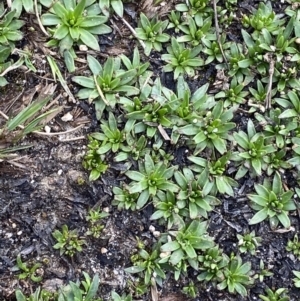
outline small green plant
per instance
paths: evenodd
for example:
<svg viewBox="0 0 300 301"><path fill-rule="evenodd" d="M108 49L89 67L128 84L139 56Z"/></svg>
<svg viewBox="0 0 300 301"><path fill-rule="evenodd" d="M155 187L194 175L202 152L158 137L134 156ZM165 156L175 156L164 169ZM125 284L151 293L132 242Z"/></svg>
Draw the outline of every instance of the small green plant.
<svg viewBox="0 0 300 301"><path fill-rule="evenodd" d="M255 30L253 34L254 37L257 38L259 37L259 33L264 29L268 30L274 34L278 34L278 29L286 22L277 15L275 13L272 8L271 3L272 2L268 2L265 4L264 2L260 2L257 10L255 10L253 14L249 16L247 15L243 15L243 17L242 22L245 27L247 27L251 26Z"/></svg>
<svg viewBox="0 0 300 301"><path fill-rule="evenodd" d="M42 281L42 277L37 274L37 270L43 265L40 263L30 263L29 261L27 262L22 262L20 253L19 255L18 253L17 260L17 267L21 272L18 276L19 279L30 279L34 282L38 283L38 282Z"/></svg>
<svg viewBox="0 0 300 301"><path fill-rule="evenodd" d="M214 30L210 27L212 26L212 21L211 17L205 19L201 19L201 21L197 23L196 23L192 17L188 17L187 24L178 25L179 29L185 34L175 39L179 42L187 42L191 44L192 46L196 46L200 44L200 43L204 44L209 41L213 41L216 40L216 36L213 31Z"/></svg>
<svg viewBox="0 0 300 301"><path fill-rule="evenodd" d="M201 45L197 46L191 49L185 47L184 43L179 43L176 38L172 37L171 41L171 45L167 47L168 54L164 54L161 56L162 60L166 61L167 65L162 68L166 72L174 72L174 79L177 79L181 75L185 74L185 73L189 76L194 76L196 67L203 66L204 62L202 59L197 57L201 50Z"/></svg>
<svg viewBox="0 0 300 301"><path fill-rule="evenodd" d="M214 99L218 99L220 98L224 100L224 106L225 108L230 106L231 105L240 104L244 104L249 93L248 91L243 91L244 87L244 85L237 82L237 78L234 76L231 81L229 88L216 94Z"/></svg>
<svg viewBox="0 0 300 301"><path fill-rule="evenodd" d="M244 53L243 48L241 44L233 43L231 43L230 48L225 54L227 58L228 62L230 68L228 74L231 76L236 76L238 84L244 83L242 82L248 83L253 79L254 75L251 73L250 68L252 62ZM217 68L224 68L224 63L218 65ZM246 77L246 79L243 78Z"/></svg>
<svg viewBox="0 0 300 301"><path fill-rule="evenodd" d="M293 278L294 286L298 288L300 288L300 272L298 271L292 271L293 273L296 277L297 278Z"/></svg>
<svg viewBox="0 0 300 301"><path fill-rule="evenodd" d="M134 135L133 135L129 132L127 132L125 136L127 145L121 145L121 150L115 155L114 160L116 162L127 161L125 162L131 166L130 158L131 159L136 161L142 158L143 158L148 151L146 147L147 145L147 141L144 135L142 135L138 138Z"/></svg>
<svg viewBox="0 0 300 301"><path fill-rule="evenodd" d="M100 155L104 154L110 151L114 153L115 153L121 148L122 144L125 140L125 134L124 130L119 130L118 127L117 121L113 113L109 111L109 114L108 121L104 120L101 121L101 125L100 125L102 132L97 132L90 134L91 137L101 142L100 146L99 147L96 152Z"/></svg>
<svg viewBox="0 0 300 301"><path fill-rule="evenodd" d="M259 184L255 184L254 187L257 194L253 194L247 195L251 202L251 206L255 211L259 211L250 219L249 224L255 224L259 223L268 218L270 223L270 227L273 229L278 226L279 222L286 228L290 228L290 220L288 216L288 212L296 209L295 203L292 198L293 194L292 190L284 191L282 184L280 173L276 172L272 182L266 178L264 181L264 185Z"/></svg>
<svg viewBox="0 0 300 301"><path fill-rule="evenodd" d="M296 52L296 49L292 47L291 46L295 39L291 39L290 36L293 30L293 20L290 20L283 31L282 27L279 31L277 36L275 40L274 39L270 32L266 29L262 29L262 32L260 38L260 47L264 49L270 53L274 53L276 57L277 62L279 62L283 59L284 55L288 54L290 55ZM282 87L279 87L279 91L282 91Z"/></svg>
<svg viewBox="0 0 300 301"><path fill-rule="evenodd" d="M181 3L176 5L175 7L177 11L182 12L186 12L195 19L196 22L200 21L203 17L211 12L212 12L212 8L211 8L209 0L189 0L185 2L187 3Z"/></svg>
<svg viewBox="0 0 300 301"><path fill-rule="evenodd" d="M206 233L207 226L207 222L199 222L198 220L194 220L188 224L184 224L180 226L178 231L168 231L172 238L172 240L168 242L161 246L161 252L170 252L170 255L161 260L164 262L168 262L172 265L175 266L186 259L190 265L192 267L197 270L199 264L197 255L196 250L200 250L203 251L213 247L214 243L211 237Z"/></svg>
<svg viewBox="0 0 300 301"><path fill-rule="evenodd" d="M233 256L233 258L231 258L228 266L224 268L224 280L216 286L221 290L227 288L230 293L236 293L236 292L242 296L247 296L247 291L245 286L249 285L253 282L250 277L249 274L251 270L251 263L247 262L243 264L241 257L237 256Z"/></svg>
<svg viewBox="0 0 300 301"><path fill-rule="evenodd" d="M148 70L150 63L148 62L142 63L140 57L139 51L137 47L134 48L133 54L132 61L126 56L123 54L119 55L124 65L128 71L131 70L136 70L136 76L137 78L141 78L145 79L143 81L139 81L140 86L144 86L145 81L152 75L152 72ZM133 78L133 84L135 80Z"/></svg>
<svg viewBox="0 0 300 301"><path fill-rule="evenodd" d="M183 287L182 292L188 296L192 298L196 298L197 294L197 290L198 291L196 286L195 285L193 281L190 281L188 285Z"/></svg>
<svg viewBox="0 0 300 301"><path fill-rule="evenodd" d="M274 70L273 81L278 83L277 84L277 90L280 92L284 92L284 91L287 87L298 90L300 89L300 82L298 78L297 77L297 67L295 66L291 67L287 66L282 62L276 62ZM265 83L267 83L269 79L268 80L268 75L261 80Z"/></svg>
<svg viewBox="0 0 300 301"><path fill-rule="evenodd" d="M162 280L166 278L166 276L159 261L160 261L160 244L155 244L152 249L150 253L143 249L142 249L136 254L131 257L131 260L134 265L131 267L125 269L126 272L132 274L137 273L141 273L144 279L144 284L147 285L151 284L151 278L153 277L158 284L162 287Z"/></svg>
<svg viewBox="0 0 300 301"><path fill-rule="evenodd" d="M70 281L68 285L63 287L60 292L58 298L59 301L69 301L73 300L84 301L102 301L94 298L98 290L99 286L99 281L100 283L99 277L96 273L92 280L91 278L87 273L83 272L84 278L85 279L80 282L75 283L71 281Z"/></svg>
<svg viewBox="0 0 300 301"><path fill-rule="evenodd" d="M177 171L175 172L174 177L180 189L176 199L188 205L188 209L190 218L194 219L201 216L207 219L208 215L207 213L213 210L214 206L220 204L220 201L214 196L210 194L211 191L214 185L213 182L209 182L208 174L206 168L196 179L192 171L187 168L183 168L182 173Z"/></svg>
<svg viewBox="0 0 300 301"><path fill-rule="evenodd" d="M181 219L181 217L188 216L188 213L186 207L186 200L180 200L175 197L174 193L168 191L165 193L161 191L158 191L156 196L153 199L155 210L153 214L151 215L150 220L164 219L167 223L167 228L169 229Z"/></svg>
<svg viewBox="0 0 300 301"><path fill-rule="evenodd" d="M207 57L205 61L205 65L207 65L216 60L217 62L222 63L224 60L220 46L221 44L221 46L224 52L230 48L230 42L226 42L226 36L227 35L223 34L220 37L220 44L217 41L213 40L212 41L207 39L201 41L203 42L204 47L202 51L204 53L208 56Z"/></svg>
<svg viewBox="0 0 300 301"><path fill-rule="evenodd" d="M275 291L271 290L268 286L267 288L266 286L265 291L267 295L261 295L260 293L259 297L264 301L288 301L291 299L285 294L287 291L288 290L284 288L280 288Z"/></svg>
<svg viewBox="0 0 300 301"><path fill-rule="evenodd" d="M89 223L88 230L86 233L87 235L91 235L95 238L99 238L104 227L105 226L101 224L102 219L110 215L109 214L109 213L100 211L100 208L96 209L93 209L89 210L88 214L86 217L86 219L88 222Z"/></svg>
<svg viewBox="0 0 300 301"><path fill-rule="evenodd" d="M104 155L101 155L97 152L100 147L100 143L96 138L95 140L92 136L88 136L89 142L87 146L88 150L86 154L83 159L82 163L84 168L90 171L89 179L90 181L94 181L96 180L107 170L108 166L104 160Z"/></svg>
<svg viewBox="0 0 300 301"><path fill-rule="evenodd" d="M299 94L294 91L289 91L287 94L280 98L275 98L276 103L278 103L282 108L283 106L283 111L279 116L279 118L284 118L282 119L289 118L294 118L299 121L300 107L300 100L298 95Z"/></svg>
<svg viewBox="0 0 300 301"><path fill-rule="evenodd" d="M34 292L27 297L23 294L23 292L19 289L16 290L15 294L17 301L52 301L55 296L55 293L51 293L43 289L40 288L42 287L38 287Z"/></svg>
<svg viewBox="0 0 300 301"><path fill-rule="evenodd" d="M193 142L196 144L195 153L199 153L206 148L208 148L214 151L216 149L220 154L224 154L227 149L226 144L226 140L229 140L229 131L235 127L235 123L229 121L233 118L233 109L225 109L223 101L219 101L212 110L213 111L207 110L204 117L198 119L200 120L195 119L194 122L178 129L179 133L189 136L193 136ZM209 102L206 106L210 106Z"/></svg>
<svg viewBox="0 0 300 301"><path fill-rule="evenodd" d="M286 247L286 250L293 253L299 260L300 258L300 243L298 239L298 235L296 233L293 239L294 240L289 240Z"/></svg>
<svg viewBox="0 0 300 301"><path fill-rule="evenodd" d="M153 48L157 51L160 52L162 49L162 43L163 43L167 42L170 38L168 34L163 33L163 31L167 28L168 22L168 20L160 21L156 19L158 18L154 18L150 21L147 17L147 16L142 13L140 15L140 20L138 26L139 27L135 29L136 33L136 37L144 42L145 46L144 51L147 56L149 56L151 51Z"/></svg>
<svg viewBox="0 0 300 301"><path fill-rule="evenodd" d="M99 4L100 8L104 15L109 16L110 14L110 8L112 8L112 9L118 16L123 17L124 10L123 5L123 1L121 0L99 0Z"/></svg>
<svg viewBox="0 0 300 301"><path fill-rule="evenodd" d="M0 12L0 45L3 46L8 46L12 49L14 49L16 40L17 41L22 40L23 36L22 32L19 30L25 23L25 22L21 20L15 19L16 12L17 11L13 10L6 14L3 11L2 15Z"/></svg>
<svg viewBox="0 0 300 301"><path fill-rule="evenodd" d="M256 237L255 235L255 231L253 231L249 233L244 235L237 234L238 243L239 251L242 253L251 253L249 254L254 255L256 254L256 250L261 244L261 237Z"/></svg>
<svg viewBox="0 0 300 301"><path fill-rule="evenodd" d="M85 244L85 241L80 239L78 233L76 229L72 230L69 230L67 225L63 225L61 229L63 231L57 230L55 230L52 234L52 236L56 239L57 243L52 247L55 249L59 249L60 251L60 255L64 254L68 255L72 257L77 252L81 252L82 250L82 245Z"/></svg>
<svg viewBox="0 0 300 301"><path fill-rule="evenodd" d="M203 251L201 255L198 256L198 260L200 264L198 269L202 272L198 275L197 279L200 281L220 281L225 278L224 277L223 272L225 267L228 266L229 260L228 256L222 252L222 251L217 244L216 246L207 250Z"/></svg>
<svg viewBox="0 0 300 301"><path fill-rule="evenodd" d="M146 136L151 138L155 136L158 131L158 127L161 126L165 128L172 128L172 123L170 119L172 111L169 105L169 100L171 101L175 94L166 88L162 86L160 79L159 78L155 80L153 87L146 86L143 90L140 97L134 97L132 101L127 101L124 105L124 109L128 112L126 116L128 120L125 127L132 128L134 133L137 134L144 133L145 131Z"/></svg>
<svg viewBox="0 0 300 301"><path fill-rule="evenodd" d="M273 276L273 273L269 271L269 269L264 267L264 262L261 258L260 261L259 267L260 269L257 275L256 273L253 277L253 279L259 279L259 280L261 283L264 282L264 277L268 277Z"/></svg>
<svg viewBox="0 0 300 301"><path fill-rule="evenodd" d="M123 96L129 96L136 95L140 92L138 88L132 86L134 78L136 81L136 75L137 71L133 69L131 70L125 71L121 69L121 62L120 58L115 58L109 57L106 61L103 66L92 56L88 54L87 59L89 68L92 72L93 76L85 77L87 76L74 76L71 80L84 87L78 93L78 99L88 99L90 102L94 100L97 113L97 119L101 119L102 114L106 106L114 108L117 102L121 101Z"/></svg>
<svg viewBox="0 0 300 301"><path fill-rule="evenodd" d="M150 197L155 196L159 190L164 191L168 190L172 192L178 192L178 186L171 182L170 179L173 175L176 167L171 167L167 168L165 164L161 162L154 164L153 160L149 154L146 154L144 162L139 162L139 171L130 170L125 173L126 176L132 180L129 187L129 193L132 194L137 193L141 193L137 201L137 209L141 208L146 204Z"/></svg>
<svg viewBox="0 0 300 301"><path fill-rule="evenodd" d="M97 10L93 5L89 5L90 1L80 0L76 6L76 1L70 1L64 0L62 1L58 1L51 7L50 12L42 15L41 22L46 26L56 26L50 30L54 39L47 43L50 46L59 46L61 54L66 50L72 49L74 43L83 44L95 50L100 51L99 44L96 35L106 34L111 32L111 28L104 24L107 22L108 18L100 15L100 9Z"/></svg>
<svg viewBox="0 0 300 301"><path fill-rule="evenodd" d="M270 109L267 114L262 115L258 113L255 114L255 117L260 123L263 127L264 136L268 139L270 144L275 141L276 146L281 149L285 146L290 142L289 136L291 136L293 130L297 129L297 123L293 120L288 119L284 118L279 118L282 112L281 108Z"/></svg>
<svg viewBox="0 0 300 301"><path fill-rule="evenodd" d="M180 29L179 30L179 25L182 23L181 18L181 14L179 12L172 10L168 16L169 20L169 25L168 23L167 29L172 29L177 33L179 33Z"/></svg>
<svg viewBox="0 0 300 301"><path fill-rule="evenodd" d="M123 210L122 209L135 211L136 210L137 200L139 196L139 193L129 193L128 189L126 188L120 189L122 188L116 187L113 188L114 198L112 202L112 205L117 206L119 210Z"/></svg>
<svg viewBox="0 0 300 301"><path fill-rule="evenodd" d="M267 168L265 157L269 154L275 152L276 150L274 146L270 144L266 144L266 137L260 133L257 133L254 124L250 118L247 125L247 133L240 131L237 134L236 132L233 134L234 138L238 145L238 152L234 153L233 160L237 162L240 166L236 174L235 178L238 179L242 178L248 171L252 177L257 176L262 174L262 170L266 170Z"/></svg>
<svg viewBox="0 0 300 301"><path fill-rule="evenodd" d="M210 160L199 157L193 156L188 157L189 160L195 164L191 166L192 170L199 173L205 173L201 177L208 177L212 180L213 186L208 181L205 189L211 185L211 190L210 194L214 195L218 192L222 194L227 194L233 197L234 193L233 188L238 186L238 183L230 177L226 175L226 168L232 153L228 152L217 160Z"/></svg>

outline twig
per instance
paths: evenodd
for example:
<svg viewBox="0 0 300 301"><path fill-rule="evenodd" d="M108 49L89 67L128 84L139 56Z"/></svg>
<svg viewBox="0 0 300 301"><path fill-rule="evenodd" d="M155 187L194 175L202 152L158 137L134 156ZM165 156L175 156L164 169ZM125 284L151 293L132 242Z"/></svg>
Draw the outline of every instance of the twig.
<svg viewBox="0 0 300 301"><path fill-rule="evenodd" d="M38 23L40 28L44 34L48 37L49 37L49 36L48 32L47 32L42 24L38 13L37 0L34 0L35 12Z"/></svg>
<svg viewBox="0 0 300 301"><path fill-rule="evenodd" d="M99 85L98 84L96 75L93 76L95 85L99 94L104 102L107 106L110 106L109 102L107 101Z"/></svg>
<svg viewBox="0 0 300 301"><path fill-rule="evenodd" d="M81 137L76 137L64 139L59 139L60 142L66 142L75 141L85 139L87 138L84 136L79 136Z"/></svg>
<svg viewBox="0 0 300 301"><path fill-rule="evenodd" d="M136 38L137 38L143 48L145 49L145 47L146 47L144 42L137 37L137 34L133 27L122 17L118 16L118 18L120 18L124 24L125 24L135 37Z"/></svg>
<svg viewBox="0 0 300 301"><path fill-rule="evenodd" d="M266 91L265 105L266 109L270 109L271 107L272 89L272 85L274 70L274 65L275 63L273 59L268 56L267 55L267 60L269 63L269 78L267 92Z"/></svg>
<svg viewBox="0 0 300 301"><path fill-rule="evenodd" d="M11 1L11 0L7 0L7 5L10 9L12 4Z"/></svg>
<svg viewBox="0 0 300 301"><path fill-rule="evenodd" d="M223 50L223 49L220 37L220 30L218 20L218 15L217 11L216 0L213 0L214 19L215 23L215 28L217 40L222 56L226 64L228 70L229 68L229 67L227 59Z"/></svg>

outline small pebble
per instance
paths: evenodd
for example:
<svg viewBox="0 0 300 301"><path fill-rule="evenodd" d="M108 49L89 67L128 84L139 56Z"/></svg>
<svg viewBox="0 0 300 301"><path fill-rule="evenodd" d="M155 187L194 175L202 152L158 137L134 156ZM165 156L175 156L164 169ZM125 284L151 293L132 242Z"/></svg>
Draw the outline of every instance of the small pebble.
<svg viewBox="0 0 300 301"><path fill-rule="evenodd" d="M61 118L62 121L67 122L73 120L73 115L69 112L67 113L62 117Z"/></svg>
<svg viewBox="0 0 300 301"><path fill-rule="evenodd" d="M81 51L85 51L85 53L88 49L89 48L85 45L79 45L79 50Z"/></svg>
<svg viewBox="0 0 300 301"><path fill-rule="evenodd" d="M103 212L109 213L109 207L105 207L104 209L103 207Z"/></svg>
<svg viewBox="0 0 300 301"><path fill-rule="evenodd" d="M160 231L153 231L153 236L157 238L160 237L161 234Z"/></svg>
<svg viewBox="0 0 300 301"><path fill-rule="evenodd" d="M44 128L44 129L46 133L50 133L51 131L51 129L47 124Z"/></svg>
<svg viewBox="0 0 300 301"><path fill-rule="evenodd" d="M108 252L108 250L106 248L102 247L101 249L101 253L104 254Z"/></svg>
<svg viewBox="0 0 300 301"><path fill-rule="evenodd" d="M155 230L155 227L152 225L150 225L149 230L152 234Z"/></svg>

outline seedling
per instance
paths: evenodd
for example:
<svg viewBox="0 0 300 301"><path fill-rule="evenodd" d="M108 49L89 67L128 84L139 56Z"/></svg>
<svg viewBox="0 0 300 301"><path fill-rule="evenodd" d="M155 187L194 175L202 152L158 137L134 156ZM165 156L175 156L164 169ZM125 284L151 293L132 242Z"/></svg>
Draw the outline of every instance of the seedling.
<svg viewBox="0 0 300 301"><path fill-rule="evenodd" d="M300 242L298 240L298 236L296 233L293 239L294 240L289 240L286 247L286 250L293 253L299 260L300 258Z"/></svg>
<svg viewBox="0 0 300 301"><path fill-rule="evenodd" d="M266 286L265 291L267 295L261 295L260 293L259 297L264 301L288 301L291 299L285 294L287 291L288 290L284 288L280 288L275 291L271 290L268 286L267 288Z"/></svg>
<svg viewBox="0 0 300 301"><path fill-rule="evenodd" d="M253 231L249 233L244 235L237 234L239 250L242 253L248 253L248 251L251 255L255 255L257 247L259 247L261 244L261 237L256 237L255 235L255 231Z"/></svg>
<svg viewBox="0 0 300 301"><path fill-rule="evenodd" d="M17 267L21 270L21 274L18 275L18 278L21 279L30 279L34 282L38 283L38 282L42 281L42 276L40 276L37 274L37 270L43 265L40 263L36 263L22 262L20 253L17 257Z"/></svg>
<svg viewBox="0 0 300 301"><path fill-rule="evenodd" d="M56 230L52 233L52 235L57 241L57 243L52 247L55 249L59 249L60 251L60 255L64 254L68 255L72 258L74 256L76 252L81 252L82 250L82 245L85 244L85 241L80 239L78 233L76 229L72 230L69 230L67 225L63 225L62 227L62 231Z"/></svg>
<svg viewBox="0 0 300 301"><path fill-rule="evenodd" d="M181 75L185 73L189 76L194 76L196 68L204 65L204 61L200 58L195 57L201 52L201 46L198 46L191 49L186 48L184 44L178 42L176 38L173 37L171 41L171 46L167 47L168 54L163 54L161 59L167 62L167 65L163 67L165 72L170 72L174 71L174 79L177 79Z"/></svg>
<svg viewBox="0 0 300 301"><path fill-rule="evenodd" d="M257 184L254 185L257 195L251 194L247 196L251 201L251 207L258 212L253 216L249 222L249 224L256 224L261 222L266 219L269 219L270 227L273 229L278 226L279 222L286 228L290 228L290 220L288 216L288 212L296 209L295 203L292 198L293 194L292 190L284 191L282 183L280 174L276 172L273 179L272 183L266 178L263 185Z"/></svg>
<svg viewBox="0 0 300 301"><path fill-rule="evenodd" d="M141 208L146 204L150 197L155 196L159 190L164 191L168 190L172 192L178 191L178 186L171 182L170 179L173 175L176 167L170 167L168 168L161 162L155 165L150 155L146 153L144 162L139 162L139 171L130 170L125 173L127 177L134 181L129 185L129 193L141 193L137 201L137 209Z"/></svg>
<svg viewBox="0 0 300 301"><path fill-rule="evenodd" d="M251 279L249 275L251 268L251 263L247 262L243 263L241 258L238 256L234 256L230 261L228 267L224 267L224 280L220 283L217 285L218 289L222 290L226 288L227 288L230 293L237 293L244 297L247 296L247 291L245 286L252 284L253 281Z"/></svg>
<svg viewBox="0 0 300 301"><path fill-rule="evenodd" d="M89 179L90 181L94 181L98 179L102 174L104 174L108 167L107 163L104 160L104 155L101 155L97 152L100 147L100 142L92 137L93 136L88 136L89 142L87 146L88 150L86 154L83 159L82 163L84 168L90 171Z"/></svg>
<svg viewBox="0 0 300 301"><path fill-rule="evenodd" d="M42 14L42 23L46 26L57 26L51 30L53 38L48 44L50 46L59 46L61 53L72 48L74 43L80 44L84 44L94 50L100 51L99 44L95 35L103 35L111 32L111 28L104 24L109 19L105 16L101 16L99 11L92 5L87 6L90 3L85 0L81 0L76 6L76 1L62 1L64 2L57 1L52 7L49 13Z"/></svg>
<svg viewBox="0 0 300 301"><path fill-rule="evenodd" d="M147 17L147 16L142 13L141 12L140 17L139 27L135 29L136 33L136 37L141 40L144 41L145 46L144 50L146 55L149 56L152 49L154 49L159 52L162 50L162 43L163 43L167 42L170 38L168 34L163 33L163 32L166 28L168 24L168 20L162 21L158 21L157 18L154 18L150 21Z"/></svg>

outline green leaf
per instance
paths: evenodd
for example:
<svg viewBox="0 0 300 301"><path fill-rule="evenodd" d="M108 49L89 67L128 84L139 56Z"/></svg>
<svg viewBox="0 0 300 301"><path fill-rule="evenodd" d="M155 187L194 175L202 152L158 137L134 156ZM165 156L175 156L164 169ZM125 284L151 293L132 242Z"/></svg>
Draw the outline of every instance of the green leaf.
<svg viewBox="0 0 300 301"><path fill-rule="evenodd" d="M250 219L249 224L251 225L259 223L266 219L268 216L268 208L264 208L258 212Z"/></svg>
<svg viewBox="0 0 300 301"><path fill-rule="evenodd" d="M91 78L86 77L82 76L74 76L73 78L72 76L72 81L75 82L80 85L87 88L95 89L95 85L93 79Z"/></svg>
<svg viewBox="0 0 300 301"><path fill-rule="evenodd" d="M53 10L54 10L56 15L61 19L64 20L67 15L68 11L65 8L60 2L56 2L53 6Z"/></svg>
<svg viewBox="0 0 300 301"><path fill-rule="evenodd" d="M172 241L170 242L169 242L165 244L162 246L161 247L161 251L164 252L170 252L174 251L178 249L180 249L180 244L176 241Z"/></svg>
<svg viewBox="0 0 300 301"><path fill-rule="evenodd" d="M279 118L286 118L297 117L298 115L297 111L294 109L288 109L286 110L279 115Z"/></svg>
<svg viewBox="0 0 300 301"><path fill-rule="evenodd" d="M94 27L98 26L106 22L107 22L107 17L103 16L86 16L80 25L80 27L86 27L84 28Z"/></svg>
<svg viewBox="0 0 300 301"><path fill-rule="evenodd" d="M61 40L67 36L69 32L69 28L66 25L62 24L57 28L57 29L54 34L53 37L56 39Z"/></svg>
<svg viewBox="0 0 300 301"><path fill-rule="evenodd" d="M98 170L94 169L90 172L89 179L90 182L97 180L100 176L101 174Z"/></svg>
<svg viewBox="0 0 300 301"><path fill-rule="evenodd" d="M123 10L124 12L123 6L123 2L120 0L111 0L111 5L113 9L116 13L118 16L123 17Z"/></svg>
<svg viewBox="0 0 300 301"><path fill-rule="evenodd" d="M251 63L253 63L251 59L246 59L242 60L238 62L238 66L241 68L247 68L253 64Z"/></svg>
<svg viewBox="0 0 300 301"><path fill-rule="evenodd" d="M289 227L290 229L291 224L290 220L286 212L285 211L281 211L281 213L276 215L278 216L277 217L283 226L288 229Z"/></svg>
<svg viewBox="0 0 300 301"><path fill-rule="evenodd" d="M94 75L100 75L102 71L102 67L100 63L99 63L97 59L90 55L87 56L88 65L90 69Z"/></svg>
<svg viewBox="0 0 300 301"><path fill-rule="evenodd" d="M137 201L137 205L136 208L138 209L142 209L140 208L144 207L148 200L150 195L149 196L149 192L148 190L144 190L140 195Z"/></svg>
<svg viewBox="0 0 300 301"><path fill-rule="evenodd" d="M17 301L27 301L27 298L25 297L20 289L17 289L15 293Z"/></svg>
<svg viewBox="0 0 300 301"><path fill-rule="evenodd" d="M170 260L170 263L174 266L176 266L185 256L185 255L182 249L178 249L174 251L171 256L169 262Z"/></svg>
<svg viewBox="0 0 300 301"><path fill-rule="evenodd" d="M75 20L78 20L82 15L84 11L86 4L86 0L80 0L75 9L74 10L74 14Z"/></svg>
<svg viewBox="0 0 300 301"><path fill-rule="evenodd" d="M251 160L252 166L255 171L257 175L261 175L261 167L262 169L261 160L259 159L255 158Z"/></svg>
<svg viewBox="0 0 300 301"><path fill-rule="evenodd" d="M214 139L213 138L212 142L215 148L218 150L220 154L224 154L226 151L226 144L224 140L218 137Z"/></svg>
<svg viewBox="0 0 300 301"><path fill-rule="evenodd" d="M64 53L64 57L65 63L69 72L72 73L75 71L75 65L73 56L69 50L65 50Z"/></svg>
<svg viewBox="0 0 300 301"><path fill-rule="evenodd" d="M87 301L92 301L92 300L96 294L98 290L99 286L100 279L99 278L98 274L96 274L93 278L92 282L89 288L87 295L86 295L84 300Z"/></svg>
<svg viewBox="0 0 300 301"><path fill-rule="evenodd" d="M125 175L130 179L134 181L137 181L138 182L144 179L146 177L143 174L137 171L133 170L130 170L126 172Z"/></svg>
<svg viewBox="0 0 300 301"><path fill-rule="evenodd" d="M94 35L90 33L90 32L82 28L79 28L80 36L80 38L84 44L94 50L99 51L100 51L100 48L97 40Z"/></svg>

